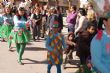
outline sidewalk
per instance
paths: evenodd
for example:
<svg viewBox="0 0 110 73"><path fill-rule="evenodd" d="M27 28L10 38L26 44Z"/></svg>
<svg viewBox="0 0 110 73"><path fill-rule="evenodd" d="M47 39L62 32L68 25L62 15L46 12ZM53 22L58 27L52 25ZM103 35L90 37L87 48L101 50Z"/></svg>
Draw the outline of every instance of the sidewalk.
<svg viewBox="0 0 110 73"><path fill-rule="evenodd" d="M0 73L48 73L46 72L47 70L47 50L45 48L45 42L46 41L42 40L39 42L30 42L27 46L24 53L23 57L23 61L24 65L19 65L17 62L17 54L15 48L13 48L14 52L9 52L8 49L8 43L6 42L0 42L0 51L1 49L0 54ZM63 68L62 66L62 73L75 73L78 69L76 65L72 65L68 64L65 66L68 68L64 69ZM74 62L73 64L78 62L78 58L75 56L75 52L73 53L74 57L75 60L77 60L72 62ZM56 68L54 65L51 70L53 72L51 73L56 73ZM67 28L64 28L63 31L63 32L66 36L67 32ZM15 47L14 43L12 46L13 47ZM64 56L65 58L65 55Z"/></svg>

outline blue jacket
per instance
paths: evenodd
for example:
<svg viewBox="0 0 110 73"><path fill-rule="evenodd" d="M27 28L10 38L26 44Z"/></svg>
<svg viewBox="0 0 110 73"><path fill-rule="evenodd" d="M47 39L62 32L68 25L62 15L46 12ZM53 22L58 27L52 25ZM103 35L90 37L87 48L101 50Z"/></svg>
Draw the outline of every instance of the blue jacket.
<svg viewBox="0 0 110 73"><path fill-rule="evenodd" d="M103 31L102 34L102 38L100 40L96 39L97 35L94 37L91 43L91 58L92 56L91 60L92 58L92 63L96 68L99 72L104 73L110 73L110 35L107 35L106 31Z"/></svg>

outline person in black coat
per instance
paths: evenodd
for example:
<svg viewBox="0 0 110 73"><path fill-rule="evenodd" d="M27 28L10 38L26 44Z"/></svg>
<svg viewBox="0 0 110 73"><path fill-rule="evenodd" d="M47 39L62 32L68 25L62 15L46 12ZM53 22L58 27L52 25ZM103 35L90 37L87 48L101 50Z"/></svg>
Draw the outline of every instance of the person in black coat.
<svg viewBox="0 0 110 73"><path fill-rule="evenodd" d="M85 68L87 61L88 57L91 57L90 50L90 44L92 39L95 35L97 33L97 29L95 25L91 23L86 27L88 28L84 31L80 33L79 34L77 39L77 43L78 47L77 48L76 55L79 56L80 60L80 66L81 66L85 67L83 69L83 71L87 70ZM84 73L85 73L85 72L84 71Z"/></svg>
<svg viewBox="0 0 110 73"><path fill-rule="evenodd" d="M63 28L63 16L60 11L60 7L58 6L57 8L56 6L58 20L59 24L59 32L61 32Z"/></svg>
<svg viewBox="0 0 110 73"><path fill-rule="evenodd" d="M35 11L36 12L31 15L31 19L33 20L32 30L33 34L33 40L36 41L35 37L37 36L37 40L39 40L41 27L42 15L40 13L40 9L38 8L36 8Z"/></svg>
<svg viewBox="0 0 110 73"><path fill-rule="evenodd" d="M87 27L85 31L81 32L78 34L77 43L78 47L77 52L77 56L79 56L81 63L81 64L85 64L86 62L87 57L90 56L90 43L92 39L96 33L97 31L97 29L91 22Z"/></svg>

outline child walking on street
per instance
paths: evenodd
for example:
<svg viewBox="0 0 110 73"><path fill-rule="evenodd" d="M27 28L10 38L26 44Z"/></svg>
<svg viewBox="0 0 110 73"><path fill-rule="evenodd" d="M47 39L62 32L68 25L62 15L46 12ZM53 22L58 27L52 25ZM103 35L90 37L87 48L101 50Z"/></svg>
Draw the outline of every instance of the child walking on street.
<svg viewBox="0 0 110 73"><path fill-rule="evenodd" d="M12 29L13 29L13 17L10 6L7 5L7 7L6 5L4 10L5 12L3 16L2 14L3 24L1 27L0 32L0 37L2 38L2 42L7 41L8 38L10 34Z"/></svg>
<svg viewBox="0 0 110 73"><path fill-rule="evenodd" d="M16 44L16 48L18 56L18 59L17 60L20 65L23 65L22 61L20 60L22 60L22 56L24 52L24 50L26 46L27 42L28 43L30 39L30 31L28 29L29 26L27 26L27 18L25 13L25 9L22 7L21 6L18 10L18 15L17 13L14 17L14 29L12 30L15 31L10 34L10 37L14 37L12 38L11 38L14 42Z"/></svg>
<svg viewBox="0 0 110 73"><path fill-rule="evenodd" d="M52 33L51 31L47 37L46 43L46 47L48 51L47 56L48 64L48 68L47 73L51 73L51 70L50 72L52 65L56 65L57 69L57 73L61 73L61 66L63 59L63 50L62 46L63 46L65 50L67 48L65 42L64 37L61 33L57 32L59 31L59 27L58 29L59 25L57 21L54 21L53 26L53 28Z"/></svg>

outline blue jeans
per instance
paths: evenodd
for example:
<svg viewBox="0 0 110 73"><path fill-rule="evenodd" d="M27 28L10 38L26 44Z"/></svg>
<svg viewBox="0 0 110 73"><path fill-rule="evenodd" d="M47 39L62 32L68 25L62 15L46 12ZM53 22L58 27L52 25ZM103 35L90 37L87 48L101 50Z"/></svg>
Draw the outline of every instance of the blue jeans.
<svg viewBox="0 0 110 73"><path fill-rule="evenodd" d="M61 65L59 64L56 65L57 71L57 73L61 73ZM47 73L51 73L51 69L52 65L48 64L48 68Z"/></svg>

